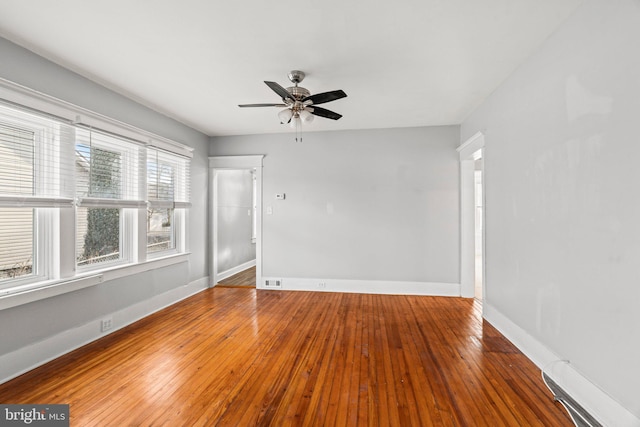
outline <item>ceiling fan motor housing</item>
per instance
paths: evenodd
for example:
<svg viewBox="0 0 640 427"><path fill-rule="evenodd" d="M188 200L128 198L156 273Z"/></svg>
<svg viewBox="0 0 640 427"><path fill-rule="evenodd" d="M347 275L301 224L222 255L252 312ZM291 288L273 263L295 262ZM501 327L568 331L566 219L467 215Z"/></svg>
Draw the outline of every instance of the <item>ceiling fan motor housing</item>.
<svg viewBox="0 0 640 427"><path fill-rule="evenodd" d="M310 91L305 88L298 86L292 86L294 87L289 87L285 89L292 95L294 99L300 101L304 98L310 96Z"/></svg>
<svg viewBox="0 0 640 427"><path fill-rule="evenodd" d="M296 101L300 101L306 97L310 96L310 92L305 88L297 86L299 83L303 81L305 77L305 72L298 70L292 70L288 75L289 80L294 84L294 86L286 88L287 92L289 92ZM285 98L285 102L287 101Z"/></svg>

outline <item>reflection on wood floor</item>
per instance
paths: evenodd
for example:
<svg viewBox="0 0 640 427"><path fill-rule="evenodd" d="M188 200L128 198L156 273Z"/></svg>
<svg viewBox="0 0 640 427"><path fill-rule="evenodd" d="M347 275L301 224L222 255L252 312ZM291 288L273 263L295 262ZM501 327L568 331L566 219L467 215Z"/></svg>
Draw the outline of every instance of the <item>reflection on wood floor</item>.
<svg viewBox="0 0 640 427"><path fill-rule="evenodd" d="M256 288L256 268L255 266L234 275L221 281L219 281L216 287L233 287Z"/></svg>
<svg viewBox="0 0 640 427"><path fill-rule="evenodd" d="M203 291L0 386L0 403L25 403L70 404L71 426L451 426L572 426L570 419L541 381L540 370L491 325L482 320L479 301L460 298L263 290L215 287Z"/></svg>

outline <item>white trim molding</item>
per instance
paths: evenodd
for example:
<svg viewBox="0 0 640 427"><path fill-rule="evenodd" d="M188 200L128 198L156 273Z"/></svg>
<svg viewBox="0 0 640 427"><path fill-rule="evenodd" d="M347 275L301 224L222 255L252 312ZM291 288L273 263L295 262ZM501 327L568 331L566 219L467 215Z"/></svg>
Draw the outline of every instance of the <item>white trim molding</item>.
<svg viewBox="0 0 640 427"><path fill-rule="evenodd" d="M264 155L248 155L246 156L215 156L209 157L209 168L216 169L251 169L255 167L262 167Z"/></svg>
<svg viewBox="0 0 640 427"><path fill-rule="evenodd" d="M219 272L216 277L218 282L255 266L256 266L256 259L252 260L222 272Z"/></svg>
<svg viewBox="0 0 640 427"><path fill-rule="evenodd" d="M126 276L136 274L171 265L188 262L190 253L181 253L160 258L153 259L140 263L118 265L94 271L88 271L75 277L16 286L0 290L0 310L18 306L59 295L93 286Z"/></svg>
<svg viewBox="0 0 640 427"><path fill-rule="evenodd" d="M275 288L265 286L266 281L271 280L280 280L280 285L277 289L282 290L311 291L353 293L401 295L443 296L454 297L460 296L460 285L456 283L422 282L365 280L338 279L306 278L277 277L263 277L256 288L261 289L273 289Z"/></svg>
<svg viewBox="0 0 640 427"><path fill-rule="evenodd" d="M479 150L484 150L485 141L483 132L478 132L457 148L460 161L460 267L461 297L473 298L475 294L475 265L476 261L475 250L475 195L474 182L475 161ZM486 253L484 246L484 226L483 229L483 259ZM484 178L483 180L483 198L484 196ZM482 268L483 276L486 269ZM483 278L483 285L487 282Z"/></svg>
<svg viewBox="0 0 640 427"><path fill-rule="evenodd" d="M103 282L104 278L102 274L89 275L91 276L79 277L64 281L65 280L51 281L48 285L41 282L32 283L27 285L17 286L0 290L0 310L9 308L74 291L97 285Z"/></svg>
<svg viewBox="0 0 640 427"><path fill-rule="evenodd" d="M192 158L194 149L188 146L117 120L26 87L0 77L0 98L65 120L71 123L93 127L129 138L142 144L155 147L187 157Z"/></svg>
<svg viewBox="0 0 640 427"><path fill-rule="evenodd" d="M474 153L483 148L485 143L485 136L483 132L479 131L458 146L456 150L457 150L461 159L472 158Z"/></svg>
<svg viewBox="0 0 640 427"><path fill-rule="evenodd" d="M497 329L541 369L545 369L546 374L588 412L592 416L605 426L618 427L640 427L640 420L593 383L573 366L570 361L566 361L550 350L535 338L529 334L492 306L484 302L484 318Z"/></svg>
<svg viewBox="0 0 640 427"><path fill-rule="evenodd" d="M113 328L107 332L101 332L101 321L105 316L94 320L81 326L69 329L43 340L0 356L0 383L3 383L91 342L125 327L151 314L207 289L209 278L204 277L186 285L175 288L169 291L110 314L113 319Z"/></svg>

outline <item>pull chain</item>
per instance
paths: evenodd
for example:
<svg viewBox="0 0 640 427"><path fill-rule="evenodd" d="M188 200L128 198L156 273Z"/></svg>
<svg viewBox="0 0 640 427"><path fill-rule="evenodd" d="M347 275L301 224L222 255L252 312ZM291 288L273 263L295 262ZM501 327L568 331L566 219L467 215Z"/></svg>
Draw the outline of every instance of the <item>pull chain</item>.
<svg viewBox="0 0 640 427"><path fill-rule="evenodd" d="M302 120L301 119L297 111L294 115L292 124L295 131L295 141L298 142L302 142L301 129Z"/></svg>

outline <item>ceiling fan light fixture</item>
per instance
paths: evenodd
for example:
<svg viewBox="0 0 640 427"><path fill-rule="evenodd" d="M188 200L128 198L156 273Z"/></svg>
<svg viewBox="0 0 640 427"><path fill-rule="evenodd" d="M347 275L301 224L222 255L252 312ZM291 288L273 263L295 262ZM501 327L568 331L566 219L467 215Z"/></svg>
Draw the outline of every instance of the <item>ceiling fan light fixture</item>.
<svg viewBox="0 0 640 427"><path fill-rule="evenodd" d="M290 127L294 129L300 129L301 124L302 122L299 114L297 113L295 113L291 119L291 120L289 123Z"/></svg>
<svg viewBox="0 0 640 427"><path fill-rule="evenodd" d="M302 122L306 123L310 123L314 120L314 116L311 112L306 109L300 111L299 115Z"/></svg>
<svg viewBox="0 0 640 427"><path fill-rule="evenodd" d="M290 122L293 116L293 113L291 109L287 108L282 110L278 113L278 114L281 124L288 123Z"/></svg>

